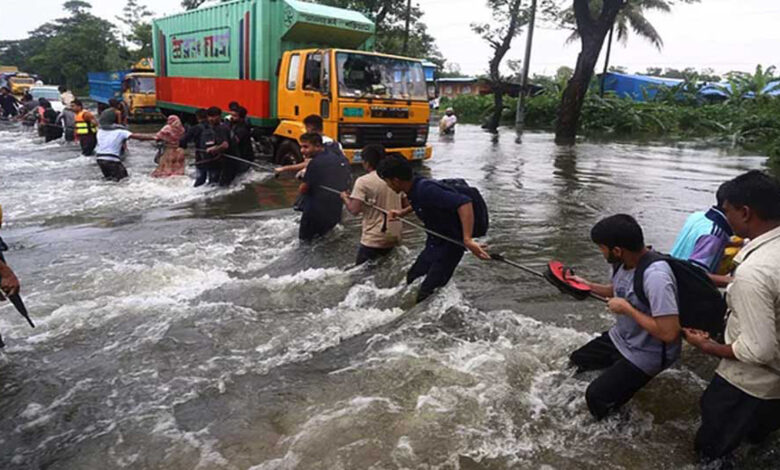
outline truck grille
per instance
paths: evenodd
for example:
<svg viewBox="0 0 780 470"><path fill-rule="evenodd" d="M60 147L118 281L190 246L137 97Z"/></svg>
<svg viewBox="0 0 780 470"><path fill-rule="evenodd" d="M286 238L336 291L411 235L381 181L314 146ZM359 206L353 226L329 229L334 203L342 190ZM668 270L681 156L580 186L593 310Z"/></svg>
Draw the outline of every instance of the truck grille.
<svg viewBox="0 0 780 470"><path fill-rule="evenodd" d="M339 128L339 140L344 148L362 148L367 145L372 144L380 144L387 148L401 148L416 147L421 145L417 140L417 135L422 126L370 125L355 126L353 125L346 125ZM356 136L356 141L352 139L344 139L344 136ZM425 132L427 133L427 127L423 126Z"/></svg>

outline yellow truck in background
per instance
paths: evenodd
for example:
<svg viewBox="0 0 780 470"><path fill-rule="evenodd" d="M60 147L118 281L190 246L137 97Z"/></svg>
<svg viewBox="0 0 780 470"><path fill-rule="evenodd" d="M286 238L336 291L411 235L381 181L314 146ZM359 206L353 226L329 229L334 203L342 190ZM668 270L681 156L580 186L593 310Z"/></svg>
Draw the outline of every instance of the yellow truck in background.
<svg viewBox="0 0 780 470"><path fill-rule="evenodd" d="M102 105L108 105L109 99L116 99L125 103L129 114L128 119L133 122L163 120L164 118L157 107L157 102L155 82L155 75L151 59L142 59L129 70L110 72L90 72L88 75L90 98Z"/></svg>
<svg viewBox="0 0 780 470"><path fill-rule="evenodd" d="M7 87L13 95L21 96L31 88L35 83L36 77L27 73L19 72L17 67L13 66L0 66L0 87Z"/></svg>

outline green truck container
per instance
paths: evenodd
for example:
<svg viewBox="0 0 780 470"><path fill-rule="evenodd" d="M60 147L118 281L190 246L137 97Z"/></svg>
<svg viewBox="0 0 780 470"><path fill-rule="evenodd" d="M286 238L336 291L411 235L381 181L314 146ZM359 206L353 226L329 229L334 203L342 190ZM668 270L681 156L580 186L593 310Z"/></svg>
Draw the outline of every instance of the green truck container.
<svg viewBox="0 0 780 470"><path fill-rule="evenodd" d="M229 102L236 101L248 110L250 121L256 129L255 137L280 162L300 159L296 141L304 131L302 121L308 114L320 114L325 121L325 134L341 139L349 158L359 162L359 149L370 143L380 143L413 159L430 158L430 148L426 146L428 117L427 90L420 60L372 53L375 24L358 12L293 0L237 0L154 20L153 41L158 107L167 113L193 113L196 109L218 106L226 111Z"/></svg>

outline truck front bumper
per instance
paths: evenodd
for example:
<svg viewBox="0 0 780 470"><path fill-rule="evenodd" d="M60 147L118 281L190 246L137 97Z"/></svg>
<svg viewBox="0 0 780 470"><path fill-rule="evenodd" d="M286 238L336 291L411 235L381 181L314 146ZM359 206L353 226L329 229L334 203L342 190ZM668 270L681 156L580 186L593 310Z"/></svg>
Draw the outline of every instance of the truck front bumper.
<svg viewBox="0 0 780 470"><path fill-rule="evenodd" d="M432 158L432 146L428 145L422 147L398 148L386 148L386 154L395 153L400 154L408 160L413 161L422 161ZM361 149L345 149L344 152L348 160L353 164L358 164L362 163L361 153Z"/></svg>

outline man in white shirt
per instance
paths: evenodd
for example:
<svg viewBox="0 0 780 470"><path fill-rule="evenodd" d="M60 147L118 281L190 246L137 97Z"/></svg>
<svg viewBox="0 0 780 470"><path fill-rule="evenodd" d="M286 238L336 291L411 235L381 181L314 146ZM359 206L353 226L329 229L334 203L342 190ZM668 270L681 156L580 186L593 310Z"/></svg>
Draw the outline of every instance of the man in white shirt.
<svg viewBox="0 0 780 470"><path fill-rule="evenodd" d="M440 134L447 135L454 134L457 122L457 118L454 112L454 109L450 107L445 112L445 116L443 116L440 122L439 129L440 127Z"/></svg>
<svg viewBox="0 0 780 470"><path fill-rule="evenodd" d="M141 134L133 133L121 126L117 126L117 112L112 108L108 108L102 112L99 118L99 128L97 132L97 145L95 149L97 157L97 162L105 178L117 182L127 177L128 173L122 162L120 157L123 146L127 139L132 139L144 141L152 141L156 138L154 134Z"/></svg>
<svg viewBox="0 0 780 470"><path fill-rule="evenodd" d="M759 171L752 171L734 179L728 184L724 197L724 211L729 223L737 235L751 240L733 260L737 266L733 283L728 287L727 300L729 311L725 335L725 344L716 343L703 331L684 329L686 340L706 354L721 358L716 374L701 398L702 422L695 439L695 449L706 461L728 457L744 440L758 444L780 427L780 182Z"/></svg>
<svg viewBox="0 0 780 470"><path fill-rule="evenodd" d="M60 99L62 103L65 108L69 108L75 99L73 93L67 89L64 85L60 85L58 88L60 95Z"/></svg>

